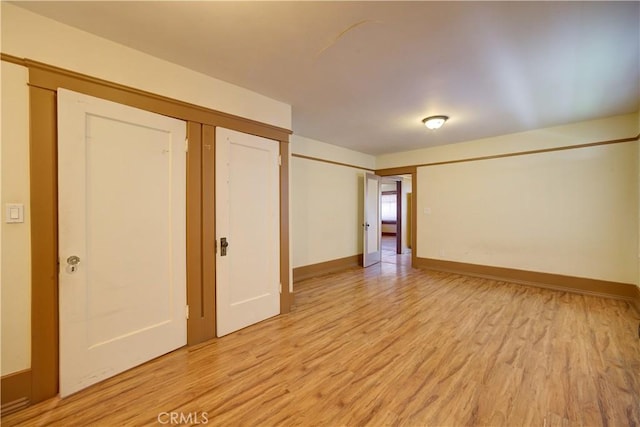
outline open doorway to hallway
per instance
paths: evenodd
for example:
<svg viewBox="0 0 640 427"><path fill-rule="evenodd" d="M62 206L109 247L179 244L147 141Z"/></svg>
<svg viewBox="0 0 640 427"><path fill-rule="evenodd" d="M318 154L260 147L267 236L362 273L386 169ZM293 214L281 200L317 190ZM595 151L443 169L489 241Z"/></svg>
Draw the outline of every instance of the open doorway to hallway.
<svg viewBox="0 0 640 427"><path fill-rule="evenodd" d="M411 265L411 208L412 184L411 175L383 176L381 186L381 248L382 262Z"/></svg>

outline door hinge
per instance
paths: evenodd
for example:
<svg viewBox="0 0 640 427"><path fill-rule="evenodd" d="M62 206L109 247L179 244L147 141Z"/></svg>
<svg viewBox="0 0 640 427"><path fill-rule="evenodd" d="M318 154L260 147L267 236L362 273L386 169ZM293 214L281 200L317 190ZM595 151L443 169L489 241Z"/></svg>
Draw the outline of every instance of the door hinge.
<svg viewBox="0 0 640 427"><path fill-rule="evenodd" d="M278 155L278 161L280 167L282 164L282 156L280 155Z"/></svg>
<svg viewBox="0 0 640 427"><path fill-rule="evenodd" d="M189 318L189 307L187 304L185 307L185 314L187 321Z"/></svg>
<svg viewBox="0 0 640 427"><path fill-rule="evenodd" d="M188 152L189 147L189 143L188 139L185 139L185 152Z"/></svg>
<svg viewBox="0 0 640 427"><path fill-rule="evenodd" d="M282 291L282 283L279 283L279 292L281 295Z"/></svg>

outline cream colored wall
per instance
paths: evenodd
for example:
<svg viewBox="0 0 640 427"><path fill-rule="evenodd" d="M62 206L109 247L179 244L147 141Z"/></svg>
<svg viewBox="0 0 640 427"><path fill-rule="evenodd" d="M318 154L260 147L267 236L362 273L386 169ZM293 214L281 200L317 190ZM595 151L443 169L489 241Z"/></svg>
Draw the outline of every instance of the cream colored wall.
<svg viewBox="0 0 640 427"><path fill-rule="evenodd" d="M638 141L617 144L496 159L418 168L418 256L461 262L583 277L627 283L638 283L638 233L629 230L638 230Z"/></svg>
<svg viewBox="0 0 640 427"><path fill-rule="evenodd" d="M506 135L447 145L438 146L410 151L382 155L377 157L377 168L381 169L400 166L424 164L479 157L552 148L562 146L567 146L634 137L638 134L638 113L606 118ZM446 133L446 126L441 130Z"/></svg>
<svg viewBox="0 0 640 427"><path fill-rule="evenodd" d="M409 235L408 231L410 228L410 207L408 204L408 194L412 192L412 182L411 177L403 177L402 186L402 222L403 226L401 232L401 243L402 253L407 253L410 246Z"/></svg>
<svg viewBox="0 0 640 427"><path fill-rule="evenodd" d="M169 62L154 57L38 15L3 1L0 5L1 15L1 49L3 53L38 61L187 102L281 127L291 130L291 106L237 86L218 80Z"/></svg>
<svg viewBox="0 0 640 427"><path fill-rule="evenodd" d="M30 280L30 221L29 154L28 136L29 130L27 69L3 61L1 67L0 106L1 162L1 197L2 213L0 289L1 313L1 375L30 368L30 347L31 343L30 312L31 285ZM24 203L25 222L10 224L5 223L5 203Z"/></svg>
<svg viewBox="0 0 640 427"><path fill-rule="evenodd" d="M570 275L631 283L640 283L639 242L638 170L639 166L637 142L629 143L419 168L418 194L414 193L418 214L417 222L418 256L422 257ZM377 168L425 164L577 145L635 137L640 130L640 118L638 113L624 115L453 144L377 156Z"/></svg>
<svg viewBox="0 0 640 427"><path fill-rule="evenodd" d="M366 154L327 143L300 136L294 134L291 139L291 152L297 154L357 166L363 169L376 170L376 160L375 156Z"/></svg>
<svg viewBox="0 0 640 427"><path fill-rule="evenodd" d="M366 169L375 169L375 157L295 135L293 135L291 145L292 153L304 155L336 162L351 164L360 167L350 167L301 158L293 156L291 162L292 255L294 268L323 262L355 255L362 253L363 179Z"/></svg>

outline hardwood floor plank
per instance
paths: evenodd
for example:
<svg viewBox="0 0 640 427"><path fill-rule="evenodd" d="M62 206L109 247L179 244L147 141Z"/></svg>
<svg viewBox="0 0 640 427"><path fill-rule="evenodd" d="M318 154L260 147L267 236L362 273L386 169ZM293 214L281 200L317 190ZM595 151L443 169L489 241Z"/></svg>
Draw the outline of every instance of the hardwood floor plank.
<svg viewBox="0 0 640 427"><path fill-rule="evenodd" d="M573 294L445 273L411 269L407 264L391 262L400 255L366 269L354 269L299 283L293 312L260 323L227 336L168 354L64 399L52 399L2 418L3 426L60 425L158 425L158 414L174 412L185 417L182 424L196 424L204 413L211 426L303 426L528 425L551 426L588 425L640 425L640 342L637 337L638 314L627 302Z"/></svg>

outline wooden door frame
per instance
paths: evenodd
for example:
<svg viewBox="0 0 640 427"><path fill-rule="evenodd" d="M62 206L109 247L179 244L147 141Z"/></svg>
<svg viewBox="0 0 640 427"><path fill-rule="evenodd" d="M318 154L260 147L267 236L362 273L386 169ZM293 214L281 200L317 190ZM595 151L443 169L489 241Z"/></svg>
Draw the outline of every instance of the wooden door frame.
<svg viewBox="0 0 640 427"><path fill-rule="evenodd" d="M396 181L396 254L402 254L402 228L403 224L402 215L402 179Z"/></svg>
<svg viewBox="0 0 640 427"><path fill-rule="evenodd" d="M187 162L187 298L191 313L187 325L189 346L215 337L215 291L214 220L214 184L212 175L214 162L214 128L219 126L279 141L282 164L280 171L280 238L281 314L289 312L293 298L289 283L289 176L288 163L290 130L281 128L146 92L38 62L2 54L0 59L27 67L29 71L30 158L32 290L31 302L31 373L20 377L28 381L26 401L31 404L56 396L58 392L58 361L59 353L58 330L58 263L57 170L57 88L63 88L187 121L187 134L190 140Z"/></svg>

